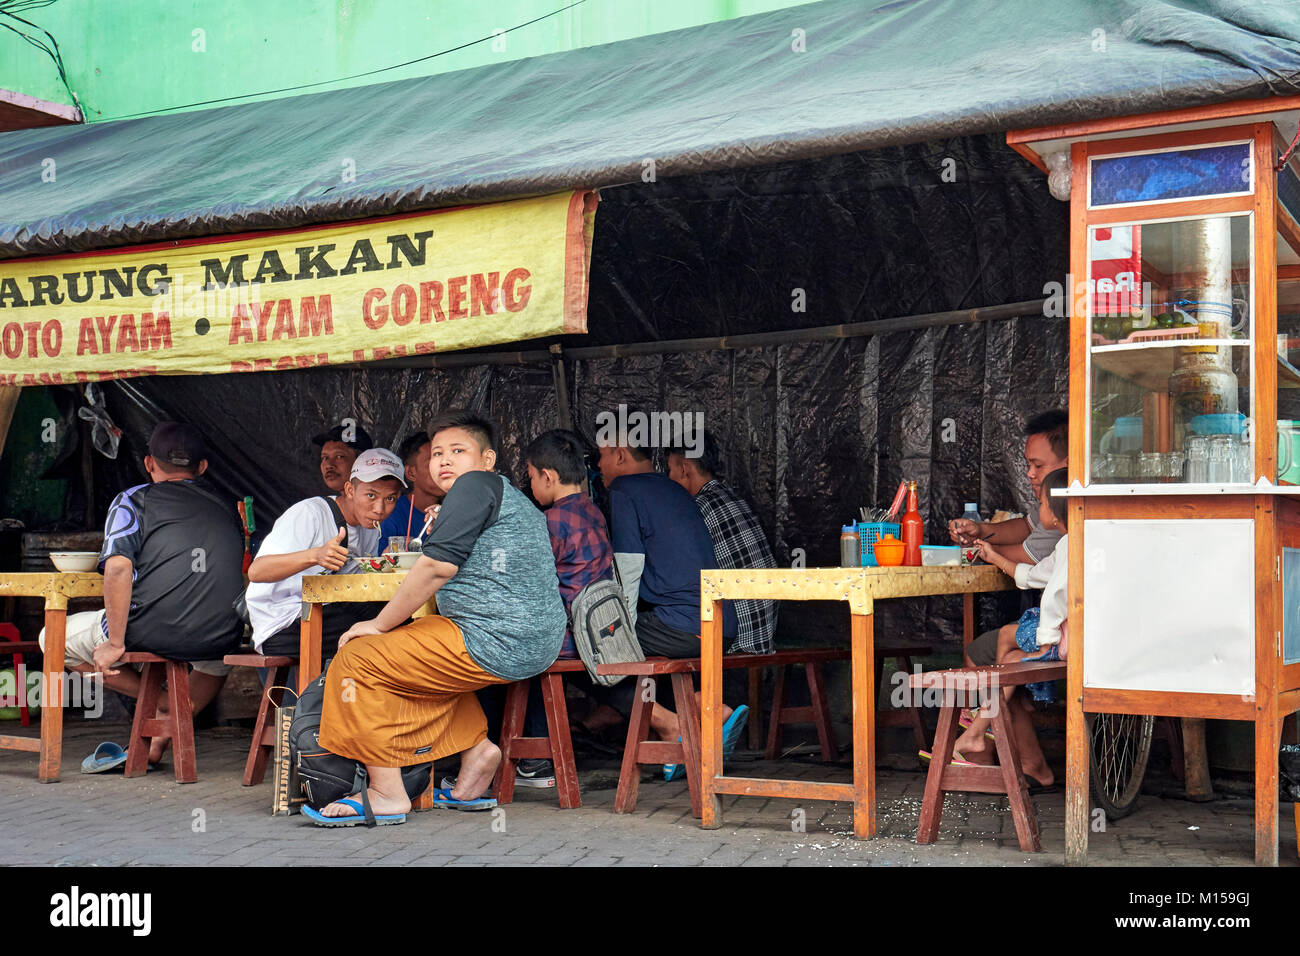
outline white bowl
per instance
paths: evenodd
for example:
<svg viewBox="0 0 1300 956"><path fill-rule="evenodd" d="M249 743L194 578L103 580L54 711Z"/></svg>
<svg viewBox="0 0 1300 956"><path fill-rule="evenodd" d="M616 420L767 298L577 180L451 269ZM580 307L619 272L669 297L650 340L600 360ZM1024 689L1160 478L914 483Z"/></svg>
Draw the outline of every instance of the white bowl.
<svg viewBox="0 0 1300 956"><path fill-rule="evenodd" d="M411 569L422 555L421 551L409 551L407 552L392 552L391 555L397 559L397 563L396 567L401 570L407 570Z"/></svg>
<svg viewBox="0 0 1300 956"><path fill-rule="evenodd" d="M58 570L65 573L86 572L92 572L97 571L99 552L51 552L49 557Z"/></svg>

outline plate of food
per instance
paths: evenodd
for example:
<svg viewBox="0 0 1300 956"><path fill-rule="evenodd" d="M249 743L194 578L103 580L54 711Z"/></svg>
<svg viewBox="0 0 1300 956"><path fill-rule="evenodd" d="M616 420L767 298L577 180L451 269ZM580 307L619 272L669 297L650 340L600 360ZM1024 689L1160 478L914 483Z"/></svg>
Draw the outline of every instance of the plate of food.
<svg viewBox="0 0 1300 956"><path fill-rule="evenodd" d="M397 554L385 554L376 557L372 556L357 557L357 563L361 571L365 573L384 573L391 572L397 569Z"/></svg>

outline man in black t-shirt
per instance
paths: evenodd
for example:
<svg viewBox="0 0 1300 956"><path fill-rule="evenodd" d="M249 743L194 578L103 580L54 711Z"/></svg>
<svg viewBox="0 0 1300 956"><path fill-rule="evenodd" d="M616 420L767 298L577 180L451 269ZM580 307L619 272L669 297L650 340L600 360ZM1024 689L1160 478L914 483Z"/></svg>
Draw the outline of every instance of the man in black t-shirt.
<svg viewBox="0 0 1300 956"><path fill-rule="evenodd" d="M185 423L163 422L154 429L143 464L152 481L121 492L110 506L99 563L104 575L104 610L68 616L66 628L66 664L71 671L103 674L106 687L137 697L141 681L134 667L115 667L126 650L151 652L168 658L195 662L189 687L194 713L201 711L219 692L231 668L221 659L238 647L244 628L232 605L244 585L241 572L243 540L235 509L197 480L208 466L205 442L197 429ZM153 739L149 761L156 762L169 742L164 738Z"/></svg>

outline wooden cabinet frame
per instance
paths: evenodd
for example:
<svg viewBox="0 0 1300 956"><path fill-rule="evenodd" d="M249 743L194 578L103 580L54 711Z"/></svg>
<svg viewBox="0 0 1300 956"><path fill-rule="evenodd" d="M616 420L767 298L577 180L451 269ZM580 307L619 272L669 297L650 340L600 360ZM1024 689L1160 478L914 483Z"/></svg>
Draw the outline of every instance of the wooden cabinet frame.
<svg viewBox="0 0 1300 956"><path fill-rule="evenodd" d="M1300 266L1277 266L1278 235L1300 255L1300 227L1279 204L1274 166L1285 147L1265 113L1296 108L1300 101L1291 97L1044 129L1008 132L1007 142L1041 168L1044 164L1032 144L1052 144L1046 154L1068 140L1071 171L1069 385L1070 445L1069 559L1071 643L1067 684L1066 862L1086 863L1089 828L1089 742L1084 713L1106 712L1249 720L1255 725L1255 861L1275 866L1278 858L1278 752L1282 719L1300 707L1300 663L1283 666L1281 652L1283 609L1280 557L1283 545L1300 547L1300 493L1268 483L1215 495L1169 486L1111 491L1103 484L1088 488L1090 349L1088 270L1089 229L1104 224L1247 213L1253 214L1251 413L1255 427L1254 474L1275 480L1277 461L1277 390L1279 377L1291 374L1275 357L1278 279L1300 279ZM1150 519L1251 518L1254 523L1254 593L1242 599L1255 601L1254 696L1084 687L1084 588L1085 522L1090 519ZM1250 141L1255 184L1251 194L1089 208L1089 157L1240 141ZM1154 126L1208 121L1225 125L1160 132ZM1124 130L1136 134L1112 139L1100 138Z"/></svg>

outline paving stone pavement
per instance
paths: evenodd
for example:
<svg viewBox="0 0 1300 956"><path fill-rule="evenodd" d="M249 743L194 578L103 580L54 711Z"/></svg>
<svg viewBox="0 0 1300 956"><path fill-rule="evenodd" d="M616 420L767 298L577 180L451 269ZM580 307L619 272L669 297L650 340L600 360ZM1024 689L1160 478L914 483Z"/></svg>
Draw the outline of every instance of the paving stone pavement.
<svg viewBox="0 0 1300 956"><path fill-rule="evenodd" d="M270 817L271 779L252 789L239 785L251 731L225 727L198 732L199 782L182 787L174 782L170 763L142 778L79 774L80 761L102 740L127 741L128 725L71 720L66 725L61 782L38 784L35 755L0 750L0 862L24 865L161 866L319 865L340 866L610 866L961 865L1050 866L1064 863L1064 796L1062 792L1035 797L1044 849L1039 855L1020 852L1005 798L972 794L948 798L938 843L921 847L914 842L925 777L919 770L877 769L879 839L861 842L852 837L849 804L725 796L723 827L704 831L692 819L685 781L644 780L635 814L612 814L617 765L615 761L580 761L583 806L575 810L559 810L553 791L517 788L515 801L496 814L435 811L413 814L403 826L328 830L312 826L300 816ZM1232 797L1201 805L1145 794L1136 813L1090 836L1090 864L1112 866L1148 865L1247 866L1253 864L1252 803L1249 797ZM742 752L733 770L736 774L848 781L852 772L846 763L826 767L806 757L768 764ZM1299 867L1290 805L1284 805L1281 828L1281 866ZM17 723L4 723L0 732L17 732Z"/></svg>

